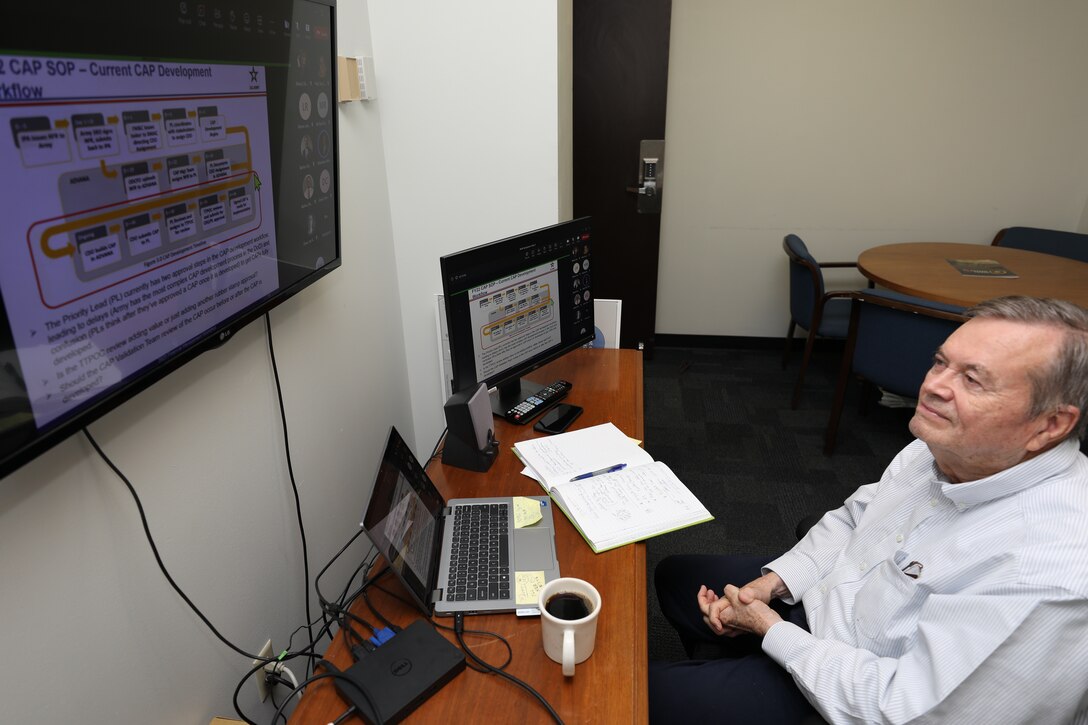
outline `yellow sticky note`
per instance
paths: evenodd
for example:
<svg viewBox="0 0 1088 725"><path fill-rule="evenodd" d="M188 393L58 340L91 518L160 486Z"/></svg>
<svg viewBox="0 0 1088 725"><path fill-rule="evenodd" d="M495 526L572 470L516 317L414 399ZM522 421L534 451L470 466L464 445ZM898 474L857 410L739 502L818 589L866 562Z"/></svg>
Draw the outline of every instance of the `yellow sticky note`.
<svg viewBox="0 0 1088 725"><path fill-rule="evenodd" d="M542 519L541 507L539 501L525 497L513 497L513 506L514 522L515 528L520 528L534 524Z"/></svg>
<svg viewBox="0 0 1088 725"><path fill-rule="evenodd" d="M538 597L539 591L545 586L545 576L543 571L533 571L529 572L515 572L515 577L516 605L536 605L538 602Z"/></svg>

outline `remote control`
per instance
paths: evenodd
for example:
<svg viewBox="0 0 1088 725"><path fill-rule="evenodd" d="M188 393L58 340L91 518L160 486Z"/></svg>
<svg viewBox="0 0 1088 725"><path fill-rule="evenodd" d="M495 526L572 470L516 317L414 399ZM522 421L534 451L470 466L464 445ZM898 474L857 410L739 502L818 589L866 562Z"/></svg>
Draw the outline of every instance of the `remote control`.
<svg viewBox="0 0 1088 725"><path fill-rule="evenodd" d="M517 424L525 424L565 397L572 387L570 382L563 380L558 380L538 391L507 411L504 416L507 421Z"/></svg>

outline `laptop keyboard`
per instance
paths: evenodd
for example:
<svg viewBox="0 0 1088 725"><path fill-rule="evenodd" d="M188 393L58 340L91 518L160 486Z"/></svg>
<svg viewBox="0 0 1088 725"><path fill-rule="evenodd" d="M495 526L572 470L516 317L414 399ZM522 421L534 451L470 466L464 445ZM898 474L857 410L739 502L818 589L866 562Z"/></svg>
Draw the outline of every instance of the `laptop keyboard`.
<svg viewBox="0 0 1088 725"><path fill-rule="evenodd" d="M454 509L453 534L449 576L446 588L446 601L508 600L512 598L509 555L509 506L505 503L457 505Z"/></svg>

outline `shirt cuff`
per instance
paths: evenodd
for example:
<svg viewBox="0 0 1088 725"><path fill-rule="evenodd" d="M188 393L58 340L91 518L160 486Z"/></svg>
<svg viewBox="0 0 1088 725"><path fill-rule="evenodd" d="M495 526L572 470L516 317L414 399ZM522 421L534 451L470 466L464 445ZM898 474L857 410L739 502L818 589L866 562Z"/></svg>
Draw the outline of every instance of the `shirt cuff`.
<svg viewBox="0 0 1088 725"><path fill-rule="evenodd" d="M788 621L782 621L774 624L767 632L762 641L762 650L781 666L788 671L787 660L791 652L803 644L804 638L814 636L802 628Z"/></svg>
<svg viewBox="0 0 1088 725"><path fill-rule="evenodd" d="M764 574L773 570L783 581L789 591L790 596L780 598L787 604L796 604L801 601L803 595L816 581L805 565L805 558L787 553L761 567Z"/></svg>

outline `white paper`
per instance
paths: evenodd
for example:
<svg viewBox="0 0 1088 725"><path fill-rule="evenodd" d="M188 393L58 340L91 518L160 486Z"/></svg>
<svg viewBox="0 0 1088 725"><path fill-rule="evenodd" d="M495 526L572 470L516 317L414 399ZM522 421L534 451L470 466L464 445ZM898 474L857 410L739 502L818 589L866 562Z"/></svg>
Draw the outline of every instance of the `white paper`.
<svg viewBox="0 0 1088 725"><path fill-rule="evenodd" d="M631 467L652 463L653 458L611 423L600 425L547 437L515 442L516 453L535 475L530 476L543 483L546 489L567 481L576 476L622 464Z"/></svg>

